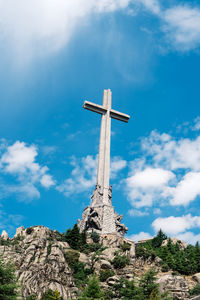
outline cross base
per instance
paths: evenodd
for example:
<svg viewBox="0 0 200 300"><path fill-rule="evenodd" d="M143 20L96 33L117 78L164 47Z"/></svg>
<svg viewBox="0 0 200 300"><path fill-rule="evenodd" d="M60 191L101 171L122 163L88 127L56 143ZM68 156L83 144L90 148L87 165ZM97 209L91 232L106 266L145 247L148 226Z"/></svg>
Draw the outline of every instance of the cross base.
<svg viewBox="0 0 200 300"><path fill-rule="evenodd" d="M112 197L112 187L109 188L109 201L106 205L102 201L103 194L102 191L103 191L101 187L97 185L91 198L92 202L90 206L86 207L82 215L82 220L78 220L78 225L81 232L85 230L85 231L90 232L95 231L101 234L116 233L121 236L124 236L128 229L125 225L120 223L123 217L123 216L119 215L114 211L114 207L111 205Z"/></svg>

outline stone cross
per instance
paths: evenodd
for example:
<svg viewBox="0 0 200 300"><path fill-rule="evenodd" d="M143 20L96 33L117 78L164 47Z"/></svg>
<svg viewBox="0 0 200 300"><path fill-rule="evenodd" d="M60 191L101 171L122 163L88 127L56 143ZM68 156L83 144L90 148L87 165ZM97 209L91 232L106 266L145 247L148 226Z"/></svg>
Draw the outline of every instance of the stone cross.
<svg viewBox="0 0 200 300"><path fill-rule="evenodd" d="M102 115L101 124L100 138L99 151L98 163L97 180L97 186L102 189L103 197L102 205L110 205L109 200L109 189L110 167L110 150L111 128L111 118L113 118L127 123L130 117L125 114L112 109L111 106L111 100L112 94L110 89L104 90L103 101L103 105L99 105L85 100L83 107L88 110L95 112Z"/></svg>

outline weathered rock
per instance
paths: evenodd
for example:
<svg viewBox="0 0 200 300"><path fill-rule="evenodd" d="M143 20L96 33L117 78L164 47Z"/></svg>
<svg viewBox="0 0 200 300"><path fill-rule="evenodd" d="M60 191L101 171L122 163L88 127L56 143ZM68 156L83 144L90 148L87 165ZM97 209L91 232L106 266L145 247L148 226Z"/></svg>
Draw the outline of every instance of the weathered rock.
<svg viewBox="0 0 200 300"><path fill-rule="evenodd" d="M198 283L200 283L200 273L197 273L193 275L192 278Z"/></svg>
<svg viewBox="0 0 200 300"><path fill-rule="evenodd" d="M174 245L178 243L180 247L181 250L185 250L183 249L187 248L187 244L183 241L180 240L176 238L170 238L170 239L172 243L173 245L174 243ZM168 242L168 239L167 239L162 242L162 246L166 246Z"/></svg>
<svg viewBox="0 0 200 300"><path fill-rule="evenodd" d="M24 227L25 226L22 226L16 229L16 234L13 236L16 238L18 236L24 235L25 234Z"/></svg>
<svg viewBox="0 0 200 300"><path fill-rule="evenodd" d="M113 276L107 279L107 284L110 286L112 286L118 282L119 282L120 278L117 276Z"/></svg>
<svg viewBox="0 0 200 300"><path fill-rule="evenodd" d="M8 240L9 238L9 237L8 233L4 230L3 229L1 236L1 238L5 239L3 240Z"/></svg>
<svg viewBox="0 0 200 300"><path fill-rule="evenodd" d="M188 300L189 298L189 290L188 285L186 281L182 276L165 275L158 279L159 288L161 293L163 293L167 291L171 292L172 295L174 299L181 300Z"/></svg>

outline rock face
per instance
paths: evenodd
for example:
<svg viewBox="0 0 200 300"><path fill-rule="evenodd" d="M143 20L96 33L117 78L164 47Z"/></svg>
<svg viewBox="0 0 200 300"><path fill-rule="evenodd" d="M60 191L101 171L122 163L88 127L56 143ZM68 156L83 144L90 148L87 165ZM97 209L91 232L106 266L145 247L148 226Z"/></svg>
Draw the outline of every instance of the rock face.
<svg viewBox="0 0 200 300"><path fill-rule="evenodd" d="M67 258L68 253L78 254L79 262L84 264L85 268L89 269L93 268L95 274L99 275L102 272L109 272L110 276L105 281L101 283L102 288L108 289L117 283L122 277L128 280L135 278L136 282L142 276L151 268L158 273L158 281L161 292L170 291L175 299L188 300L189 298L187 281L182 277L169 274L165 275L161 272L160 259L156 257L155 259L149 258L145 260L142 258L135 258L135 243L117 234L104 234L100 235L101 251L79 252L71 249L68 243L63 241L63 235L55 231L53 231L43 226L35 226L25 229L22 227L18 228L15 237L6 241L1 235L0 253L5 261L13 262L16 268L16 276L20 283L22 299L33 294L37 294L37 300L39 300L44 292L50 289L59 291L64 300L72 299L76 299L78 291L76 284L73 271L69 264L71 263ZM122 256L126 256L130 262L122 268L114 268L113 260L117 252ZM199 282L199 274L195 274L192 279L196 282ZM88 236L88 242L91 246L92 240Z"/></svg>
<svg viewBox="0 0 200 300"><path fill-rule="evenodd" d="M103 199L103 188L97 185L91 198L91 206L86 207L82 215L82 219L78 220L80 231L84 231L91 232L94 230L100 234L115 233L122 236L127 232L128 228L123 224L121 224L121 220L123 219L123 215L119 215L114 211L114 207L112 205L112 187L110 187L108 192L109 202L108 204L104 204Z"/></svg>
<svg viewBox="0 0 200 300"><path fill-rule="evenodd" d="M160 288L160 292L163 293L167 291L170 291L174 299L181 300L188 300L189 298L189 290L188 285L186 281L182 276L165 275L158 279L159 286Z"/></svg>
<svg viewBox="0 0 200 300"><path fill-rule="evenodd" d="M56 233L42 226L38 226L36 227L31 227L27 229L23 229L17 230L17 235L11 242L11 246L0 246L0 253L6 261L13 261L17 270L17 277L20 282L22 287L21 292L22 296L26 297L32 294L37 294L38 300L47 289L58 290L64 299L72 298L77 289L74 282L72 271L65 260L65 251L71 247L65 242L60 242L56 240Z"/></svg>
<svg viewBox="0 0 200 300"><path fill-rule="evenodd" d="M1 239L2 238L7 241L8 239L9 241L9 238L8 233L4 230L3 230L1 235Z"/></svg>
<svg viewBox="0 0 200 300"><path fill-rule="evenodd" d="M185 250L183 249L187 248L187 244L183 241L181 241L176 238L170 238L170 239L172 243L173 244L177 244L178 243L180 247L181 250ZM162 242L162 246L166 246L168 242L168 239L167 239Z"/></svg>

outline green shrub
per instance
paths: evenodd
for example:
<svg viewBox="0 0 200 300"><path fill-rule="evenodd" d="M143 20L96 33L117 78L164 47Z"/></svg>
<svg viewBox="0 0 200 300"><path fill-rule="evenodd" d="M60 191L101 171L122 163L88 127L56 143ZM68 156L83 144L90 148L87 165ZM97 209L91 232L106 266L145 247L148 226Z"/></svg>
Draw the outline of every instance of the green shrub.
<svg viewBox="0 0 200 300"><path fill-rule="evenodd" d="M94 276L95 277L92 277L88 283L87 287L85 289L82 294L77 300L95 300L93 299L103 300L104 298L104 294L100 287L98 279Z"/></svg>
<svg viewBox="0 0 200 300"><path fill-rule="evenodd" d="M99 278L101 282L105 282L108 278L113 276L115 274L113 270L107 269L109 270L101 270L99 276Z"/></svg>
<svg viewBox="0 0 200 300"><path fill-rule="evenodd" d="M57 290L55 291L54 291L50 289L48 291L44 293L41 299L42 300L63 300L63 299L60 294Z"/></svg>
<svg viewBox="0 0 200 300"><path fill-rule="evenodd" d="M26 296L26 300L36 300L36 295L31 295L27 297Z"/></svg>
<svg viewBox="0 0 200 300"><path fill-rule="evenodd" d="M191 296L200 295L200 284L197 284L194 288L189 291Z"/></svg>
<svg viewBox="0 0 200 300"><path fill-rule="evenodd" d="M13 266L11 264L3 262L4 261L0 260L0 299L4 300L8 299L10 300L10 299L14 300L17 299L17 285L16 278L14 272L15 271Z"/></svg>
<svg viewBox="0 0 200 300"><path fill-rule="evenodd" d="M100 239L100 238L99 234L95 231L93 231L90 236L94 243L99 243Z"/></svg>
<svg viewBox="0 0 200 300"><path fill-rule="evenodd" d="M65 258L73 272L74 279L77 286L83 286L86 284L88 275L89 275L94 271L91 269L86 268L84 263L80 262L79 261L80 253L74 250L70 250L70 251L65 252Z"/></svg>
<svg viewBox="0 0 200 300"><path fill-rule="evenodd" d="M121 248L123 252L130 251L131 247L131 244L126 242L124 242L121 246Z"/></svg>
<svg viewBox="0 0 200 300"><path fill-rule="evenodd" d="M79 261L80 253L74 250L71 250L67 251L64 253L65 259L70 266L74 264L74 263Z"/></svg>
<svg viewBox="0 0 200 300"><path fill-rule="evenodd" d="M65 239L68 243L72 249L79 250L80 250L87 244L86 239L86 233L84 232L80 233L80 231L77 224L76 223L72 229L68 229L65 235Z"/></svg>
<svg viewBox="0 0 200 300"><path fill-rule="evenodd" d="M47 256L49 256L51 254L52 242L50 242L47 247Z"/></svg>
<svg viewBox="0 0 200 300"><path fill-rule="evenodd" d="M125 267L126 265L130 263L130 259L125 255L122 255L122 256L118 254L114 257L114 258L112 262L113 265L115 269L121 269Z"/></svg>

